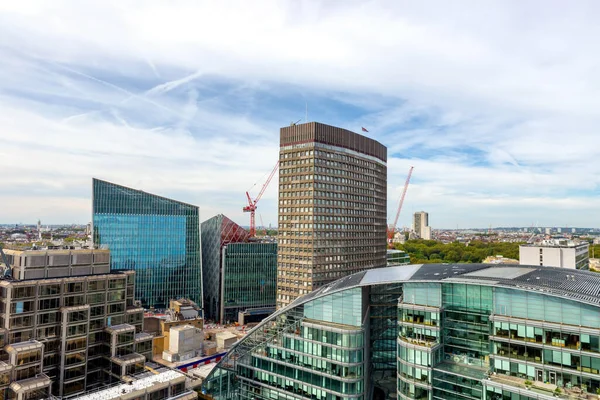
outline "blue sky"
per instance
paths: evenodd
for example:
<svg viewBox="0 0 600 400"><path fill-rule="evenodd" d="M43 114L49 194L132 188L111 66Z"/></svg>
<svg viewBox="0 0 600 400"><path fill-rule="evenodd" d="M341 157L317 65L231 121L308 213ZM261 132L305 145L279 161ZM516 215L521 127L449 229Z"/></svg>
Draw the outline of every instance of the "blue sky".
<svg viewBox="0 0 600 400"><path fill-rule="evenodd" d="M388 147L389 215L393 215L409 166L416 167L399 224L409 226L411 212L428 210L433 228L505 226L599 226L600 140L600 56L595 50L600 32L596 19L600 4L582 1L566 6L558 1L443 2L439 1L192 1L34 1L0 3L0 119L1 222L87 223L91 213L91 177L96 177L199 205L204 220L222 212L244 226L250 218L242 212L246 189L255 195L277 160L279 128L305 118L305 105L310 119L358 131L364 126L371 136ZM277 224L277 185L272 183L258 206L265 224Z"/></svg>

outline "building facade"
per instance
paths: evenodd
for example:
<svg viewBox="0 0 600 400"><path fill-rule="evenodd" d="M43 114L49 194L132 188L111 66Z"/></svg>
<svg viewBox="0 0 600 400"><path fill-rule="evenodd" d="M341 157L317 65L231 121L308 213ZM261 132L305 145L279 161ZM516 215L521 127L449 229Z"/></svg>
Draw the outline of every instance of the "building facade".
<svg viewBox="0 0 600 400"><path fill-rule="evenodd" d="M520 264L531 265L549 266L573 269L581 269L585 270L589 269L589 243L585 242L581 242L577 243L566 239L549 239L537 244L519 245L519 258Z"/></svg>
<svg viewBox="0 0 600 400"><path fill-rule="evenodd" d="M217 321L221 321L221 296L222 292L221 288L222 280L222 250L224 246L230 243L244 243L248 241L250 235L247 231L227 217L222 214L220 214L201 223L202 253L202 263L204 306L204 315L207 320Z"/></svg>
<svg viewBox="0 0 600 400"><path fill-rule="evenodd" d="M6 250L13 277L0 279L0 341L2 349L0 353L0 398L29 399L42 399L52 395L67 398L110 383L119 381L123 376L139 372L152 354L152 336L143 333L143 308L136 306L134 299L134 271L110 272L110 255L108 250L72 250L18 251Z"/></svg>
<svg viewBox="0 0 600 400"><path fill-rule="evenodd" d="M279 200L277 308L284 307L302 295L317 289L330 282L352 273L386 265L386 230L387 148L376 141L347 130L318 123L312 122L283 128L280 132Z"/></svg>
<svg viewBox="0 0 600 400"><path fill-rule="evenodd" d="M413 230L419 239L431 240L431 228L428 223L428 212L421 211L414 213L413 218Z"/></svg>
<svg viewBox="0 0 600 400"><path fill-rule="evenodd" d="M251 242L249 243L231 243L223 247L222 254L222 262L220 314L221 323L234 321L238 321L239 313L243 313L247 315L246 321L253 317L261 318L275 311L276 301L277 275L277 243L272 243Z"/></svg>
<svg viewBox="0 0 600 400"><path fill-rule="evenodd" d="M112 257L111 266L112 270L136 270L136 298L146 307L167 308L171 299L188 298L200 304L202 300L202 282L199 213L198 207L93 178L93 239L95 245L110 249Z"/></svg>
<svg viewBox="0 0 600 400"><path fill-rule="evenodd" d="M391 267L360 272L322 287L278 311L260 324L234 346L203 383L203 392L215 399L299 399L336 400L342 399L497 400L540 400L593 398L600 386L600 276L591 272L575 270L566 275L564 269L537 266L468 264L430 264Z"/></svg>
<svg viewBox="0 0 600 400"><path fill-rule="evenodd" d="M405 252L400 250L388 249L387 252L387 266L390 267L390 266L409 265L410 263L410 255Z"/></svg>

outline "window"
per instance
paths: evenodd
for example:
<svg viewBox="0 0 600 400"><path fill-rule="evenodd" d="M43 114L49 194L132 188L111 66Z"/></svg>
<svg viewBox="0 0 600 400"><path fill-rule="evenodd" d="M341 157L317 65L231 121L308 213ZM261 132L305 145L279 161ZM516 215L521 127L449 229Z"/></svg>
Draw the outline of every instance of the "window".
<svg viewBox="0 0 600 400"><path fill-rule="evenodd" d="M48 298L50 299L46 299L40 300L38 302L38 310L43 310L54 309L59 308L60 304L60 299L58 298Z"/></svg>
<svg viewBox="0 0 600 400"><path fill-rule="evenodd" d="M39 286L38 291L39 296L51 296L60 294L61 290L61 285L59 284L53 284L49 285L43 285Z"/></svg>
<svg viewBox="0 0 600 400"><path fill-rule="evenodd" d="M97 281L89 281L88 284L88 290L89 292L98 291L104 291L106 288L106 281L104 280L101 280Z"/></svg>

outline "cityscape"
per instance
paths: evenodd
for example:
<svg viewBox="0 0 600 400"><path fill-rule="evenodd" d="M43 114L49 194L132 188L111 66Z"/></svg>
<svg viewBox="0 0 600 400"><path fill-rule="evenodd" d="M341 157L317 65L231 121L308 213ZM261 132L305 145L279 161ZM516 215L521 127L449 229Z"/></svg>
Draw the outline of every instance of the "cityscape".
<svg viewBox="0 0 600 400"><path fill-rule="evenodd" d="M563 14L558 3L492 3L462 8L435 1L435 10L412 3L374 2L211 2L130 3L61 1L0 5L0 53L6 65L0 67L0 166L4 182L0 196L0 399L25 400L554 400L600 399L600 222L596 208L600 185L596 167L597 75L588 73L600 62L578 39L597 36L597 4L579 4Z"/></svg>

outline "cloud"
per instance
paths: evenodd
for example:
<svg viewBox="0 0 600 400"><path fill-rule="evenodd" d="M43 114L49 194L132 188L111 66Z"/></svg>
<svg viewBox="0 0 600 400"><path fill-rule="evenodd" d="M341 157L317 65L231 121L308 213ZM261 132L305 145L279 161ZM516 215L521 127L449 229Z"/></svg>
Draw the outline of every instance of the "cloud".
<svg viewBox="0 0 600 400"><path fill-rule="evenodd" d="M598 138L600 95L599 55L592 51L600 30L594 18L600 8L595 2L580 2L565 10L560 3L503 1L469 4L468 9L445 2L373 1L369 2L273 1L215 3L207 1L82 2L63 0L0 3L0 141L0 169L5 183L19 189L23 208L9 195L0 193L0 222L34 221L39 217L52 222L87 222L90 213L80 206L89 193L92 175L199 205L208 213L222 212L246 225L248 218L240 211L245 202L244 192L271 170L278 156L278 128L304 117L307 103L310 118L357 131L365 125L372 136L389 147L389 213L392 217L409 165L416 166L400 224L409 225L411 211L428 210L434 227L505 225L529 225L534 220L544 224L599 225L594 203L599 193ZM258 207L266 223L277 223L277 184L273 182Z"/></svg>

